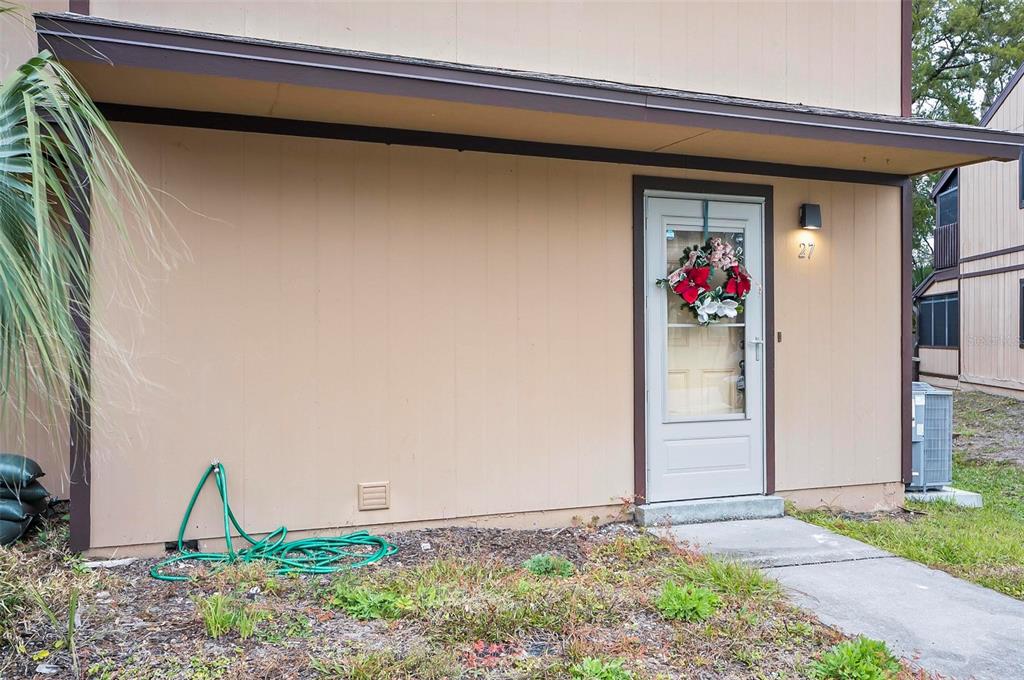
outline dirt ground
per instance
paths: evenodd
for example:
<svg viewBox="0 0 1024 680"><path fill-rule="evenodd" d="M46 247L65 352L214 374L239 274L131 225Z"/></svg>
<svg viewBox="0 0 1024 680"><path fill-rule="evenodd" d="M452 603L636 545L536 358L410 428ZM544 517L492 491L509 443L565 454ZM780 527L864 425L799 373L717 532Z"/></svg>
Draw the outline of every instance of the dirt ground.
<svg viewBox="0 0 1024 680"><path fill-rule="evenodd" d="M955 391L954 396L954 448L970 459L992 461L1008 461L1024 467L1024 401L992 395L977 391Z"/></svg>
<svg viewBox="0 0 1024 680"><path fill-rule="evenodd" d="M572 678L708 678L776 679L805 677L807 666L844 637L788 603L776 586L757 572L710 560L691 547L669 544L629 524L536 531L517 531L461 528L403 532L385 536L400 548L397 555L343 576L274 576L259 564L225 568L185 567L192 579L172 584L149 577L150 559L111 569L87 569L62 546L67 527L54 521L20 549L0 549L0 622L7 647L0 647L0 678L194 679L245 678ZM708 619L697 621L666 620L653 603L666 580L697 584L716 592L717 608ZM240 627L213 637L201 609L222 596L258 617L256 627L243 637ZM569 576L534 575L522 563L538 553L559 556L572 564ZM588 658L622 664L627 675L579 674ZM353 594L367 598L357 606L397 605L393 616L354 614ZM67 620L76 620L74 654L68 646ZM71 593L78 593L77 614L69 615ZM926 677L908 670L902 677ZM37 602L48 603L52 618Z"/></svg>

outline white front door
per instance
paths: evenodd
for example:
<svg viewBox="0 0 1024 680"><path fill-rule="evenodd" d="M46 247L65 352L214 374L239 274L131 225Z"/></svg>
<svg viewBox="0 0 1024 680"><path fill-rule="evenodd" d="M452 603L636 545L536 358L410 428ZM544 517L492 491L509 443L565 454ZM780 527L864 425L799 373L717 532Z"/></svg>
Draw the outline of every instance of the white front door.
<svg viewBox="0 0 1024 680"><path fill-rule="evenodd" d="M764 493L764 400L763 237L764 200L739 197L701 196L650 191L645 196L647 447L647 502L759 494ZM743 263L754 281L740 316L701 327L691 312L680 308L681 299L667 288L655 284L678 266L685 247L701 245L707 237L720 237L743 249Z"/></svg>

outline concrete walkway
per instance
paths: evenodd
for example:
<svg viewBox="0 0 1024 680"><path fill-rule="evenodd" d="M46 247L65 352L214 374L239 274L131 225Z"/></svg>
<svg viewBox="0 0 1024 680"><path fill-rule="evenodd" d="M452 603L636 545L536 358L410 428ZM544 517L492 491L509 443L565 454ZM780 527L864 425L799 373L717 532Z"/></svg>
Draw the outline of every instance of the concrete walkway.
<svg viewBox="0 0 1024 680"><path fill-rule="evenodd" d="M1020 601L790 517L774 519L752 520L674 526L668 529L676 539L701 547L704 551L725 556L763 568L786 588L796 604L815 613L822 621L851 635L862 635L886 641L894 652L915 661L924 669L962 680L1024 678L1024 602Z"/></svg>

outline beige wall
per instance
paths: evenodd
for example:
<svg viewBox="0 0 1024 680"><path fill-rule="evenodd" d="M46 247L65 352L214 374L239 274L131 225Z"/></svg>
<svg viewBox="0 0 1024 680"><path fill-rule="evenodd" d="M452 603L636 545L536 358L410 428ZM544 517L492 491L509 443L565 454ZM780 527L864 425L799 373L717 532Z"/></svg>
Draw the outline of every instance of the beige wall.
<svg viewBox="0 0 1024 680"><path fill-rule="evenodd" d="M1020 282L1024 277L1024 269L1008 272L962 279L960 288L962 368L962 380L1009 389L1024 390L1024 350L1020 346L1019 334L1020 324ZM1024 264L1024 252L965 264L964 271L978 271L1016 264Z"/></svg>
<svg viewBox="0 0 1024 680"><path fill-rule="evenodd" d="M438 2L382 2L318 0L303 1L187 2L124 0L92 0L94 15L142 23L344 48L569 75L756 98L896 114L900 113L900 0L724 0L645 2L555 2L492 2L473 0Z"/></svg>
<svg viewBox="0 0 1024 680"><path fill-rule="evenodd" d="M926 382L935 375L952 376L959 376L958 349L942 349L921 347L919 351L921 378ZM925 377L926 373L931 375Z"/></svg>
<svg viewBox="0 0 1024 680"><path fill-rule="evenodd" d="M25 400L0 409L0 450L21 453L34 459L41 464L47 475L42 481L51 493L64 498L68 497L68 425L63 409L45 403L35 395L29 395ZM34 0L30 2L18 2L25 10L0 15L0 78L5 78L17 67L37 52L36 36L29 15L31 11L66 11L68 2Z"/></svg>
<svg viewBox="0 0 1024 680"><path fill-rule="evenodd" d="M261 135L123 125L118 130L145 176L175 199L165 203L194 258L171 271L149 270L150 309L142 318L118 293L118 263L105 256L103 227L97 231L95 314L149 385L127 385L97 346L94 356L98 427L94 435L93 546L170 541L197 477L213 457L226 463L239 519L252 531L375 524L602 505L632 493L631 176L657 173L766 184L765 178ZM896 481L899 477L899 189L775 179L777 348L777 479L780 490ZM392 483L391 510L357 512L356 483L383 480ZM814 236L795 228L798 204L821 202L826 228ZM189 535L203 538L220 532L215 505L208 496L198 509ZM812 261L797 259L798 243L811 237L818 242Z"/></svg>
<svg viewBox="0 0 1024 680"><path fill-rule="evenodd" d="M1024 391L1024 350L1020 346L1020 281L1024 276L1024 268L1013 271L965 278L960 281L962 380L1002 390ZM960 221L961 257L970 257L1024 245L1024 211L1019 206L1019 162L1003 163L989 162L960 169ZM1008 95L986 126L999 129L1018 131L1024 128L1024 87L1019 83ZM1021 267L1024 263L1024 252L978 259L961 265L962 274L978 273L1006 267Z"/></svg>

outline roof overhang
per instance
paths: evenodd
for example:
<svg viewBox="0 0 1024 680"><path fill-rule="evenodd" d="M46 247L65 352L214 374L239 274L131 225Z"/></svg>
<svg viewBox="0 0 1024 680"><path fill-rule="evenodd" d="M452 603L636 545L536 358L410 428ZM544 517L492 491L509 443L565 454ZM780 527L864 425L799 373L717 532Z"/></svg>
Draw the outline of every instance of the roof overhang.
<svg viewBox="0 0 1024 680"><path fill-rule="evenodd" d="M392 129L641 153L671 159L709 157L840 170L900 177L988 160L1017 160L1024 136L1020 134L934 121L637 86L578 78L169 29L68 14L36 14L40 46L51 50L77 76L95 100L116 111L170 110L226 115Z"/></svg>

